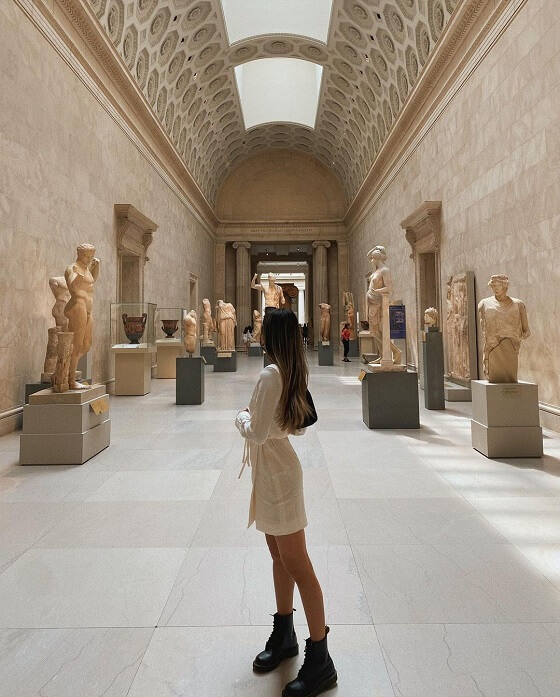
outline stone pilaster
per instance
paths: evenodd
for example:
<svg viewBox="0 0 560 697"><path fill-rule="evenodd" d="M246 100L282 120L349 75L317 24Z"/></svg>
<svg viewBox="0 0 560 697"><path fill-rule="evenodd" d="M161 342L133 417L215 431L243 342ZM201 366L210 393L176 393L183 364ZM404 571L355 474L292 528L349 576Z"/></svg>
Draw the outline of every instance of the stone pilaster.
<svg viewBox="0 0 560 697"><path fill-rule="evenodd" d="M250 252L251 244L248 242L234 242L233 247L236 251L236 301L237 323L237 346L242 345L242 335L244 327L250 324L252 315L251 306L251 265Z"/></svg>
<svg viewBox="0 0 560 697"><path fill-rule="evenodd" d="M315 347L319 339L320 321L320 314L319 303L329 303L328 296L327 254L327 250L332 244L328 241L315 241L311 244L314 250L313 259L313 305L312 309L313 325L313 339Z"/></svg>
<svg viewBox="0 0 560 697"><path fill-rule="evenodd" d="M213 308L219 299L225 300L225 242L215 242L214 259L214 297L213 302L211 301Z"/></svg>

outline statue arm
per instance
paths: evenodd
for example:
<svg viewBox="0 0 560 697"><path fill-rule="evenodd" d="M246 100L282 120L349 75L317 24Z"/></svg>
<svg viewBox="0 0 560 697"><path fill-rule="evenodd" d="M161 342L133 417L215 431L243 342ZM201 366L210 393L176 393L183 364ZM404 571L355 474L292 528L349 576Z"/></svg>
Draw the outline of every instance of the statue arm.
<svg viewBox="0 0 560 697"><path fill-rule="evenodd" d="M256 283L256 280L258 276L258 274L254 274L254 275L251 282L251 287L252 289L263 290L262 284Z"/></svg>
<svg viewBox="0 0 560 697"><path fill-rule="evenodd" d="M285 305L285 299L282 287L280 286L278 286L279 290L279 294L280 304L281 306Z"/></svg>
<svg viewBox="0 0 560 697"><path fill-rule="evenodd" d="M92 261L89 268L92 275L94 281L96 281L99 276L100 264L100 263L99 259L95 257Z"/></svg>
<svg viewBox="0 0 560 697"><path fill-rule="evenodd" d="M383 271L382 276L384 286L378 289L373 289L373 292L380 294L392 294L393 286L391 276L389 270Z"/></svg>
<svg viewBox="0 0 560 697"><path fill-rule="evenodd" d="M526 307L522 301L520 304L520 316L522 328L522 338L528 338L531 333L528 324L527 314Z"/></svg>

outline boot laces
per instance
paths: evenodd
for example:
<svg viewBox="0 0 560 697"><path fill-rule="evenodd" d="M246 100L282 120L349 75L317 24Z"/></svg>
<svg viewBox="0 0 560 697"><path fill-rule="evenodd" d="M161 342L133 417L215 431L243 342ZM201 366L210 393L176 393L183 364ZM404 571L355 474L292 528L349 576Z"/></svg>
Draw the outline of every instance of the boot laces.
<svg viewBox="0 0 560 697"><path fill-rule="evenodd" d="M306 640L306 645L304 651L304 660L298 672L297 678L305 682L307 677L310 675L311 671L312 658L311 657L313 653L313 646L310 640Z"/></svg>
<svg viewBox="0 0 560 697"><path fill-rule="evenodd" d="M270 636L265 645L266 650L272 650L276 648L280 644L282 637L279 624L276 617L274 617L273 629Z"/></svg>

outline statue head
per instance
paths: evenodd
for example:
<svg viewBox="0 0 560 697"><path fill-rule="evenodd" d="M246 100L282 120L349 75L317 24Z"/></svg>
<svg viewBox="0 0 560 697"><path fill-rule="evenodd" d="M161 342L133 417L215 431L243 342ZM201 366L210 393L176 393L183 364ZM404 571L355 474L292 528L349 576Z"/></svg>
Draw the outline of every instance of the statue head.
<svg viewBox="0 0 560 697"><path fill-rule="evenodd" d="M275 274L271 272L269 273L268 274L268 281L270 286L275 285Z"/></svg>
<svg viewBox="0 0 560 697"><path fill-rule="evenodd" d="M207 309L210 308L210 302L208 298L204 298L202 301L203 306Z"/></svg>
<svg viewBox="0 0 560 697"><path fill-rule="evenodd" d="M438 322L438 312L436 308L430 307L425 310L424 317L424 324L429 327L437 326Z"/></svg>
<svg viewBox="0 0 560 697"><path fill-rule="evenodd" d="M509 279L507 275L496 274L498 275L492 275L488 285L495 294L506 293L508 289L509 285Z"/></svg>
<svg viewBox="0 0 560 697"><path fill-rule="evenodd" d="M95 254L96 249L93 245L89 244L82 244L77 247L77 259L86 264L89 265L93 259Z"/></svg>
<svg viewBox="0 0 560 697"><path fill-rule="evenodd" d="M384 246L376 246L369 251L367 255L370 260L385 261L387 257L386 251Z"/></svg>
<svg viewBox="0 0 560 697"><path fill-rule="evenodd" d="M256 321L257 320L261 318L260 312L259 311L255 309L253 312L253 317Z"/></svg>
<svg viewBox="0 0 560 697"><path fill-rule="evenodd" d="M188 315L196 319L196 311L194 310L192 310L188 312Z"/></svg>

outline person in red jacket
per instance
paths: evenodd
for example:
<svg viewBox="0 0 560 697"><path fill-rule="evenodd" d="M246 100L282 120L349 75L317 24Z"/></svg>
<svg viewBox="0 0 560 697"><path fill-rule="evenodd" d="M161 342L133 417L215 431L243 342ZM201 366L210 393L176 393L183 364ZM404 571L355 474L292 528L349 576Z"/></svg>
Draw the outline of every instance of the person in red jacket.
<svg viewBox="0 0 560 697"><path fill-rule="evenodd" d="M341 333L341 339L343 344L344 350L344 356L342 359L343 362L350 362L348 358L349 347L350 335L349 324L345 323Z"/></svg>

